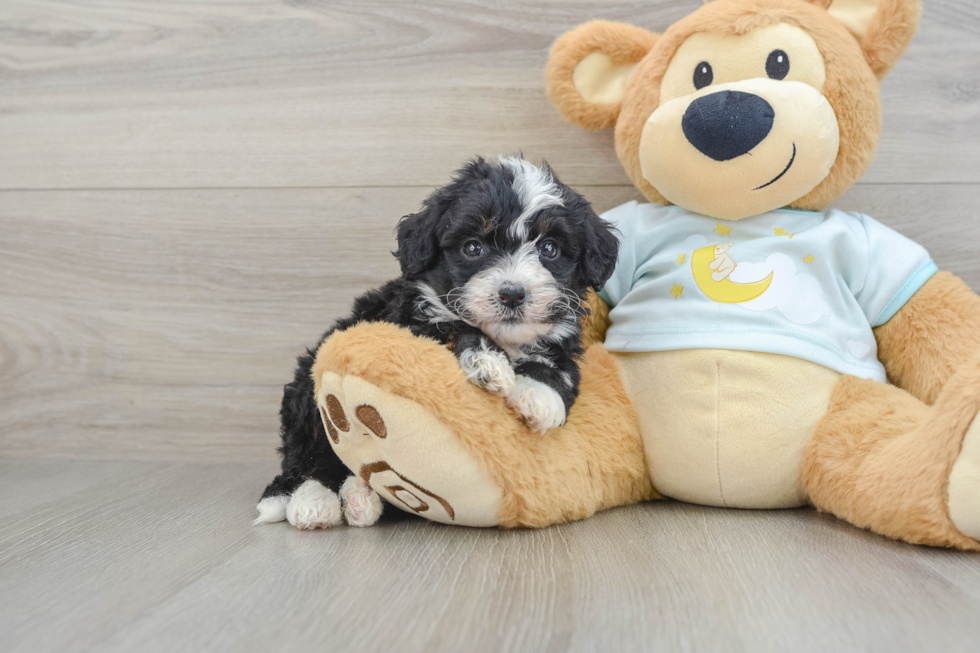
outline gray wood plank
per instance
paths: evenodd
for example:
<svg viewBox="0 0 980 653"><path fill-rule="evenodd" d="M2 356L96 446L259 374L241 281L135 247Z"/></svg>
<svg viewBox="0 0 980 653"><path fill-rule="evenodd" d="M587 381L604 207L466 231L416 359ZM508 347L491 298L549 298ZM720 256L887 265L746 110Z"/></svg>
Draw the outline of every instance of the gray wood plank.
<svg viewBox="0 0 980 653"><path fill-rule="evenodd" d="M428 189L397 189L151 192L33 192L0 194L0 404L0 455L159 458L266 459L275 444L281 385L291 378L295 357L349 307L354 295L398 274L392 229L399 216L416 210ZM631 188L597 188L592 196L607 208L635 196Z"/></svg>
<svg viewBox="0 0 980 653"><path fill-rule="evenodd" d="M267 464L213 465L67 462L92 476L88 487L25 507L0 524L0 649L11 652L295 650L358 651L594 651L598 650L745 651L973 651L978 635L980 556L916 547L884 539L811 511L735 511L663 501L609 511L586 521L537 531L477 530L413 521L367 528L299 533L285 524L250 526L255 496L272 471ZM46 476L55 487L65 478L54 463L0 462L0 496L21 492L23 468Z"/></svg>
<svg viewBox="0 0 980 653"><path fill-rule="evenodd" d="M23 192L0 192L0 421L0 456L218 460L267 460L275 444L280 386L290 378L295 356L347 309L355 294L397 274L392 228L398 216L415 210L428 188L388 189ZM979 188L973 185L912 186L864 185L851 190L837 205L866 212L927 245L939 265L980 289L980 265L972 240ZM631 187L582 187L600 211L638 197Z"/></svg>
<svg viewBox="0 0 980 653"><path fill-rule="evenodd" d="M614 156L611 133L586 133L564 123L545 98L542 72L551 42L561 33L588 19L622 19L659 31L695 8L701 0L622 0L606 3L573 3L536 0L413 2L391 0L302 3L173 3L162 0L97 0L83 3L58 0L6 0L0 22L0 188L230 187L435 185L464 157L519 150L548 159L574 184L621 184L627 181ZM885 132L867 183L980 182L980 65L980 12L973 0L929 0L918 39L884 85Z"/></svg>

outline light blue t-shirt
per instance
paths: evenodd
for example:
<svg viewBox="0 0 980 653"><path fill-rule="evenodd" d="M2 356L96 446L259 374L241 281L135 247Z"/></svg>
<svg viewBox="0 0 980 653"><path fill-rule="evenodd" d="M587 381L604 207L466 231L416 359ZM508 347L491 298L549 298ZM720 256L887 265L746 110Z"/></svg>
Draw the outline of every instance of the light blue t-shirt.
<svg viewBox="0 0 980 653"><path fill-rule="evenodd" d="M926 249L865 215L832 210L825 213L783 209L736 221L718 221L675 206L629 202L602 215L619 229L621 244L616 270L600 294L612 309L605 346L612 351L660 351L699 348L733 349L783 354L818 363L839 372L885 381L886 373L878 358L872 328L888 321L937 270Z"/></svg>

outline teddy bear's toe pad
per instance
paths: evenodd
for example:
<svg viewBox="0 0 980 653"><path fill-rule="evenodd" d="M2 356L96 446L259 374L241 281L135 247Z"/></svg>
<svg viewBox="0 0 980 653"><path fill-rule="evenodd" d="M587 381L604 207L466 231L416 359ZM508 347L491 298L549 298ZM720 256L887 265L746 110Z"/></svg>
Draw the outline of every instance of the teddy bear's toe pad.
<svg viewBox="0 0 980 653"><path fill-rule="evenodd" d="M948 486L949 501L948 505L950 516L958 530L969 537L980 540L980 419L975 418L964 438L960 454L953 467Z"/></svg>
<svg viewBox="0 0 980 653"><path fill-rule="evenodd" d="M322 375L317 401L332 446L343 463L386 500L402 509L442 523L475 526L497 526L502 492L484 468L446 425L422 406L403 397L388 393L361 378L353 376L341 377L329 371Z"/></svg>

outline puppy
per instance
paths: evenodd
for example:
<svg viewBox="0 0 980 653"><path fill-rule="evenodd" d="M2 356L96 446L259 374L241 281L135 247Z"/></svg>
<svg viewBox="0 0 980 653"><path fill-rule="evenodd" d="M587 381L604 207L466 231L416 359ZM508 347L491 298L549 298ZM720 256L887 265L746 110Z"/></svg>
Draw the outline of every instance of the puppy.
<svg viewBox="0 0 980 653"><path fill-rule="evenodd" d="M519 156L504 156L493 162L478 158L459 169L451 183L427 197L420 212L403 217L397 228L398 257L403 276L357 298L351 315L338 321L319 341L361 322L387 321L407 328L414 334L435 339L452 348L467 379L489 392L505 397L508 404L533 431L543 432L563 424L578 394L580 377L577 360L582 355L580 318L587 312L582 299L589 288L600 289L614 270L619 243L610 225L597 216L584 198L560 182L547 164L539 168ZM381 515L381 499L357 477L352 477L330 447L315 402L311 370L318 345L299 358L294 381L285 387L281 410L282 472L266 489L259 504L259 523L287 519L299 528L318 528L340 523L342 510L351 525L370 525Z"/></svg>

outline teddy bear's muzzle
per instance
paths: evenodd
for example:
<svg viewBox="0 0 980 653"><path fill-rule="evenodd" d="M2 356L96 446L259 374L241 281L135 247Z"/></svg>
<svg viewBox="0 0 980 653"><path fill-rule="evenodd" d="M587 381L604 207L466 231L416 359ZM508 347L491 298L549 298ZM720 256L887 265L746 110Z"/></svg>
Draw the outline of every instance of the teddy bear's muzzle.
<svg viewBox="0 0 980 653"><path fill-rule="evenodd" d="M696 93L667 101L654 111L645 124L640 141L639 154L642 174L667 200L694 212L721 219L736 220L786 206L808 193L827 177L836 159L839 146L839 127L833 108L820 91L802 82L755 78L741 81L709 86Z"/></svg>

